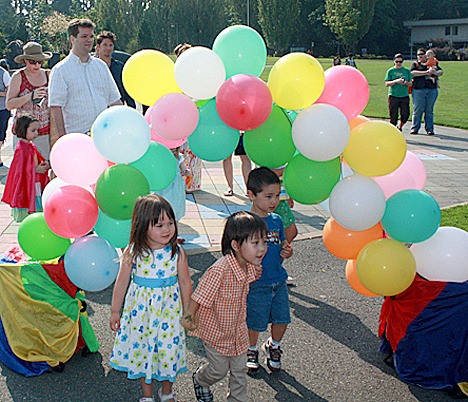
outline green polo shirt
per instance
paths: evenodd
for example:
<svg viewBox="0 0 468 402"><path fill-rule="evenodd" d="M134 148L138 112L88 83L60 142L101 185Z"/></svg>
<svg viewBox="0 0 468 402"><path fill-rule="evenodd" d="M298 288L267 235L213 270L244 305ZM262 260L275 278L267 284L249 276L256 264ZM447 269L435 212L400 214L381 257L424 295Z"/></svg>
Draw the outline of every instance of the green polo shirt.
<svg viewBox="0 0 468 402"><path fill-rule="evenodd" d="M404 77L406 82L412 80L412 74L408 68L402 66L401 68L392 67L386 71L385 81L392 81L399 78ZM408 88L406 85L396 84L395 85L388 87L388 95L396 97L405 97L409 96L408 93Z"/></svg>

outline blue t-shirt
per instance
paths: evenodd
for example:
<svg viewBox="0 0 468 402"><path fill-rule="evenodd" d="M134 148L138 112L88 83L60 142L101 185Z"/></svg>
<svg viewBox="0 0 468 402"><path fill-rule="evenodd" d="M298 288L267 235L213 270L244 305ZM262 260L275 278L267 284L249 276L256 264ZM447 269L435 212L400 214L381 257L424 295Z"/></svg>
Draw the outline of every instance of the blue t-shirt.
<svg viewBox="0 0 468 402"><path fill-rule="evenodd" d="M268 248L265 256L262 261L262 276L255 282L251 285L268 285L285 281L287 279L288 275L282 264L283 259L280 256L281 248L281 244L285 239L285 235L283 222L280 216L275 213L270 213L269 217L261 218L266 222L268 231L267 232L267 244Z"/></svg>

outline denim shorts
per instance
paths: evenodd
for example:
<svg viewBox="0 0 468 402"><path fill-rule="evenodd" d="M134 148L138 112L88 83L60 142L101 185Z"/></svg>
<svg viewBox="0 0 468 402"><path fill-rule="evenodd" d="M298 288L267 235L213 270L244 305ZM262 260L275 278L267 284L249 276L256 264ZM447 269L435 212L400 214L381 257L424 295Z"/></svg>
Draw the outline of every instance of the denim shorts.
<svg viewBox="0 0 468 402"><path fill-rule="evenodd" d="M289 324L291 321L290 315L289 298L286 281L267 285L252 285L247 297L247 323L248 329L259 332L266 331L269 323L274 324Z"/></svg>

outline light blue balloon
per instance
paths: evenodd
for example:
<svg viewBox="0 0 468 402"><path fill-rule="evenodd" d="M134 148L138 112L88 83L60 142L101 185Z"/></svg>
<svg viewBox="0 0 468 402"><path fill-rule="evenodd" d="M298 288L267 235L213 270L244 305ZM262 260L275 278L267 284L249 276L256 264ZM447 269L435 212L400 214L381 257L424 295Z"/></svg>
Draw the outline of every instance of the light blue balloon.
<svg viewBox="0 0 468 402"><path fill-rule="evenodd" d="M267 51L265 43L260 34L255 30L247 26L241 25L235 25L227 28L220 32L214 41L212 49L222 60L226 70L226 79L237 74L248 74L259 77L264 69L266 63Z"/></svg>
<svg viewBox="0 0 468 402"><path fill-rule="evenodd" d="M107 240L96 236L87 236L78 239L68 248L65 254L64 261L65 271L71 282L81 289L88 291L100 291L110 286L116 279L119 269L119 264L117 251L111 245Z"/></svg>
<svg viewBox="0 0 468 402"><path fill-rule="evenodd" d="M127 246L129 242L130 238L131 225L132 221L131 219L127 220L117 220L110 217L104 213L100 209L99 212L98 219L94 228L95 233L100 237L107 240L114 248L123 248Z"/></svg>
<svg viewBox="0 0 468 402"><path fill-rule="evenodd" d="M98 116L92 126L91 133L96 147L101 154L109 160L118 163L130 163L142 157L146 152L150 144L150 128L144 117L139 112L132 108L125 106L115 106L107 109Z"/></svg>
<svg viewBox="0 0 468 402"><path fill-rule="evenodd" d="M381 222L384 229L390 237L401 242L414 243L425 241L435 234L440 225L441 215L440 207L434 198L425 192L418 190L404 190L394 194L387 200L385 213Z"/></svg>
<svg viewBox="0 0 468 402"><path fill-rule="evenodd" d="M216 100L212 99L198 110L200 116L198 125L194 132L188 138L188 144L193 153L202 159L211 162L224 160L232 154L237 146L240 135L239 131L228 127L220 118L216 109Z"/></svg>

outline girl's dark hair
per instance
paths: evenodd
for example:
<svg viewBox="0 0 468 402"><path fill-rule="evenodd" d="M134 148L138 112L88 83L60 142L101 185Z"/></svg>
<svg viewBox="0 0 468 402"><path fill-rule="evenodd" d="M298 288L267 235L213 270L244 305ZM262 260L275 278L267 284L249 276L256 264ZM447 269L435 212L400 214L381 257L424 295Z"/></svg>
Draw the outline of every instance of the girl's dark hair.
<svg viewBox="0 0 468 402"><path fill-rule="evenodd" d="M147 240L147 233L150 225L156 225L164 213L174 222L175 228L174 236L170 240L172 251L171 258L176 254L178 247L177 241L178 231L174 212L169 202L162 197L154 194L150 194L138 198L135 205L132 220L132 225L130 235L130 244L132 247L132 256L134 260L138 258L144 257L150 254L151 250Z"/></svg>
<svg viewBox="0 0 468 402"><path fill-rule="evenodd" d="M19 138L26 139L27 130L31 123L36 122L38 122L38 120L34 115L27 113L25 113L18 117L14 125L13 131L15 135Z"/></svg>
<svg viewBox="0 0 468 402"><path fill-rule="evenodd" d="M235 213L228 217L225 225L221 242L223 255L234 254L234 251L232 247L232 240L236 240L241 245L247 240L257 235L260 237L266 237L267 229L266 222L258 216L249 212L243 211Z"/></svg>

